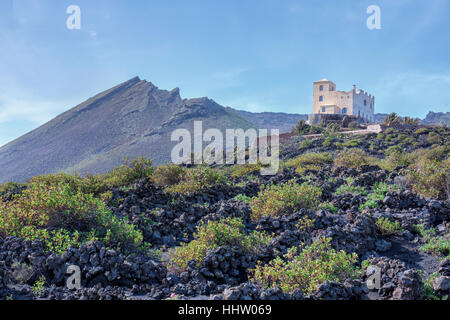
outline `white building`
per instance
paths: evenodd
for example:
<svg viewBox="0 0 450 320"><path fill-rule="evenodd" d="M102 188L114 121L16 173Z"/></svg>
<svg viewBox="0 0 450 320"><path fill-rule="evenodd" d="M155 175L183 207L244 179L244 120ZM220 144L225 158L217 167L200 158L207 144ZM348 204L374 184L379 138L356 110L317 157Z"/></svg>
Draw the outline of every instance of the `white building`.
<svg viewBox="0 0 450 320"><path fill-rule="evenodd" d="M354 84L352 91L336 91L336 84L326 79L322 79L313 83L313 114L333 114L357 116L361 118L366 122L374 122L374 97L360 89L357 90Z"/></svg>

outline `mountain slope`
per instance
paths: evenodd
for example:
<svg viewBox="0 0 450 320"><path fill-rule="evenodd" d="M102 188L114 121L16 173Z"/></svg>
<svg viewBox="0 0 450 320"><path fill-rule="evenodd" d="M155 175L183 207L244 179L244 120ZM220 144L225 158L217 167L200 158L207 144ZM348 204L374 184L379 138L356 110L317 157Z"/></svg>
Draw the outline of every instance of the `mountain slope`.
<svg viewBox="0 0 450 320"><path fill-rule="evenodd" d="M125 157L146 156L152 158L154 165L169 162L171 150L176 143L170 141L171 132L179 127L193 131L193 121L203 120L203 130L210 128L217 128L223 131L226 128L238 128L247 129L255 126L247 120L207 98L189 99L181 99L178 88L171 91L161 90L151 83L136 77L91 98L32 131L0 148L0 183L7 181L22 182L36 175L59 172L102 173L122 163Z"/></svg>
<svg viewBox="0 0 450 320"><path fill-rule="evenodd" d="M269 112L255 113L240 110L236 110L237 113L251 122L258 126L258 128L267 129L279 129L281 133L290 132L294 128L298 121L302 119L307 120L308 115L304 114L293 114Z"/></svg>
<svg viewBox="0 0 450 320"><path fill-rule="evenodd" d="M450 125L450 112L442 113L444 112L439 112L435 113L430 111L427 115L422 121L421 119L421 124L428 125L434 124L437 125L446 124L447 126Z"/></svg>

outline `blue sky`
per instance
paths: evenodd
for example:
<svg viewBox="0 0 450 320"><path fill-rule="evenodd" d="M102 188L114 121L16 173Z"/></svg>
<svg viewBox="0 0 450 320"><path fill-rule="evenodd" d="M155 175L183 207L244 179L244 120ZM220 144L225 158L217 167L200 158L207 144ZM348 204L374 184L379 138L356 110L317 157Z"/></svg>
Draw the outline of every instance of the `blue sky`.
<svg viewBox="0 0 450 320"><path fill-rule="evenodd" d="M97 93L137 75L164 89L179 87L183 98L208 96L223 105L255 112L268 111L298 113L310 113L312 106L312 82L324 78L335 81L338 90L351 90L352 83L376 96L376 112L396 112L402 115L424 117L429 110L444 112L450 111L450 36L449 28L450 1L390 0L289 1L285 0L196 0L162 1L140 0L1 0L0 5L0 145L20 136ZM369 30L366 26L366 8L373 3L381 8L381 30ZM81 8L81 30L68 30L66 8L73 3Z"/></svg>

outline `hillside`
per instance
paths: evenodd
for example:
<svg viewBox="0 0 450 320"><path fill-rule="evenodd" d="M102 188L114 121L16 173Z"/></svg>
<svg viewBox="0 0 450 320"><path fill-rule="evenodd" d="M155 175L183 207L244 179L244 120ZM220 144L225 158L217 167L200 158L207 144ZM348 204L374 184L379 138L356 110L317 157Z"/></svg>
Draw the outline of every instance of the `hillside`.
<svg viewBox="0 0 450 320"><path fill-rule="evenodd" d="M238 128L247 129L255 126L250 122L231 110L223 107L208 98L182 99L178 88L168 91L159 89L150 82L134 78L95 96L55 118L49 122L0 148L0 183L7 181L21 182L39 174L60 172L103 173L122 163L125 157L147 156L152 158L154 165L169 162L171 149L177 143L169 141L172 131L178 128L184 128L193 131L193 121L203 120L203 130L210 128L217 128L223 131L226 128Z"/></svg>
<svg viewBox="0 0 450 320"><path fill-rule="evenodd" d="M280 113L270 112L254 113L240 110L236 110L238 114L245 118L256 125L260 128L267 129L279 129L281 134L282 133L290 132L297 122L302 119L307 120L308 116L307 114L291 114L279 112Z"/></svg>
<svg viewBox="0 0 450 320"><path fill-rule="evenodd" d="M203 166L191 167L168 165L155 168L144 162L120 168L94 179L60 174L36 178L28 183L0 185L0 299L97 300L188 300L195 299L228 300L427 300L446 299L450 293L450 214L449 163L450 130L446 127L414 126L400 129L388 128L385 132L354 136L333 133L311 140L295 135L281 146L282 166L275 176L261 176L259 165L239 165L211 168ZM80 288L67 288L69 267L79 267Z"/></svg>
<svg viewBox="0 0 450 320"><path fill-rule="evenodd" d="M427 115L422 121L421 119L421 124L428 125L432 124L439 125L443 124L450 125L450 112L446 112L446 113L441 112L435 113L430 111Z"/></svg>

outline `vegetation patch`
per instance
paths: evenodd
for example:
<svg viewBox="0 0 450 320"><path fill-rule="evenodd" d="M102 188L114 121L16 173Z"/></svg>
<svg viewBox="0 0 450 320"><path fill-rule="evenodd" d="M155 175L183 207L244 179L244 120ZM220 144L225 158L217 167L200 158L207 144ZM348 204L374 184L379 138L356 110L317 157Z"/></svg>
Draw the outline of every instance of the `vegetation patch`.
<svg viewBox="0 0 450 320"><path fill-rule="evenodd" d="M160 165L155 169L151 179L156 186L171 186L178 183L179 181L183 180L187 170L183 167L173 164L167 164L165 165Z"/></svg>
<svg viewBox="0 0 450 320"><path fill-rule="evenodd" d="M294 293L298 291L309 294L316 290L324 281L343 281L350 278L356 278L359 274L359 270L355 265L357 258L356 253L348 254L343 251L337 251L331 248L331 238L320 238L319 240L302 250L296 247L290 249L283 258L279 257L264 265L260 261L252 272L253 281L266 289L271 288L280 287L286 293Z"/></svg>
<svg viewBox="0 0 450 320"><path fill-rule="evenodd" d="M372 188L372 192L367 195L366 200L363 204L360 205L359 210L362 211L367 208L374 209L379 207L379 202L382 201L388 192L399 191L400 187L396 185L389 185L384 182L377 182Z"/></svg>
<svg viewBox="0 0 450 320"><path fill-rule="evenodd" d="M391 221L387 218L382 217L378 219L377 218L376 225L381 234L386 236L393 235L402 234L403 230L400 226L399 222L395 221Z"/></svg>
<svg viewBox="0 0 450 320"><path fill-rule="evenodd" d="M262 186L258 196L253 198L250 204L251 210L251 220L256 221L265 216L279 217L280 216L292 214L301 208L317 208L319 204L322 193L320 188L312 186L307 183L298 184L295 179L278 185L270 185Z"/></svg>
<svg viewBox="0 0 450 320"><path fill-rule="evenodd" d="M351 149L347 149L337 154L334 164L338 167L357 168L361 167L361 166L369 164L369 160L364 150L357 148L353 148Z"/></svg>
<svg viewBox="0 0 450 320"><path fill-rule="evenodd" d="M194 235L194 240L187 244L182 244L182 246L175 249L172 253L168 266L182 271L186 269L189 261L195 260L198 268L207 253L207 251L220 246L226 245L239 247L245 252L249 254L255 254L264 246L268 245L272 238L263 232L255 231L247 235L241 218L225 218L218 221L210 221L207 223L203 223L198 227L197 231Z"/></svg>
<svg viewBox="0 0 450 320"><path fill-rule="evenodd" d="M168 186L165 190L166 192L173 193L190 194L194 192L203 188L208 187L215 185L225 184L229 183L229 179L226 177L225 173L220 170L215 170L207 166L202 165L191 169L187 169L180 182L171 186Z"/></svg>
<svg viewBox="0 0 450 320"><path fill-rule="evenodd" d="M341 185L336 191L335 194L337 195L341 195L347 193L349 193L355 195L360 195L364 196L368 194L365 188L361 186L358 186L354 185L355 179L351 177L349 177L345 179L345 184Z"/></svg>
<svg viewBox="0 0 450 320"><path fill-rule="evenodd" d="M298 174L303 174L308 171L315 171L319 170L324 166L333 162L332 160L331 153L307 153L295 158L285 162L285 166L294 168Z"/></svg>
<svg viewBox="0 0 450 320"><path fill-rule="evenodd" d="M107 210L105 203L91 194L86 194L66 183L62 182L52 185L34 182L19 195L14 196L13 200L5 202L0 202L0 233L3 237L10 236L15 236L30 240L40 240L45 243L49 251L63 252L70 246L76 246L93 238L101 240L110 246L127 248L139 246L142 241L142 234L124 219L117 218L111 211Z"/></svg>

